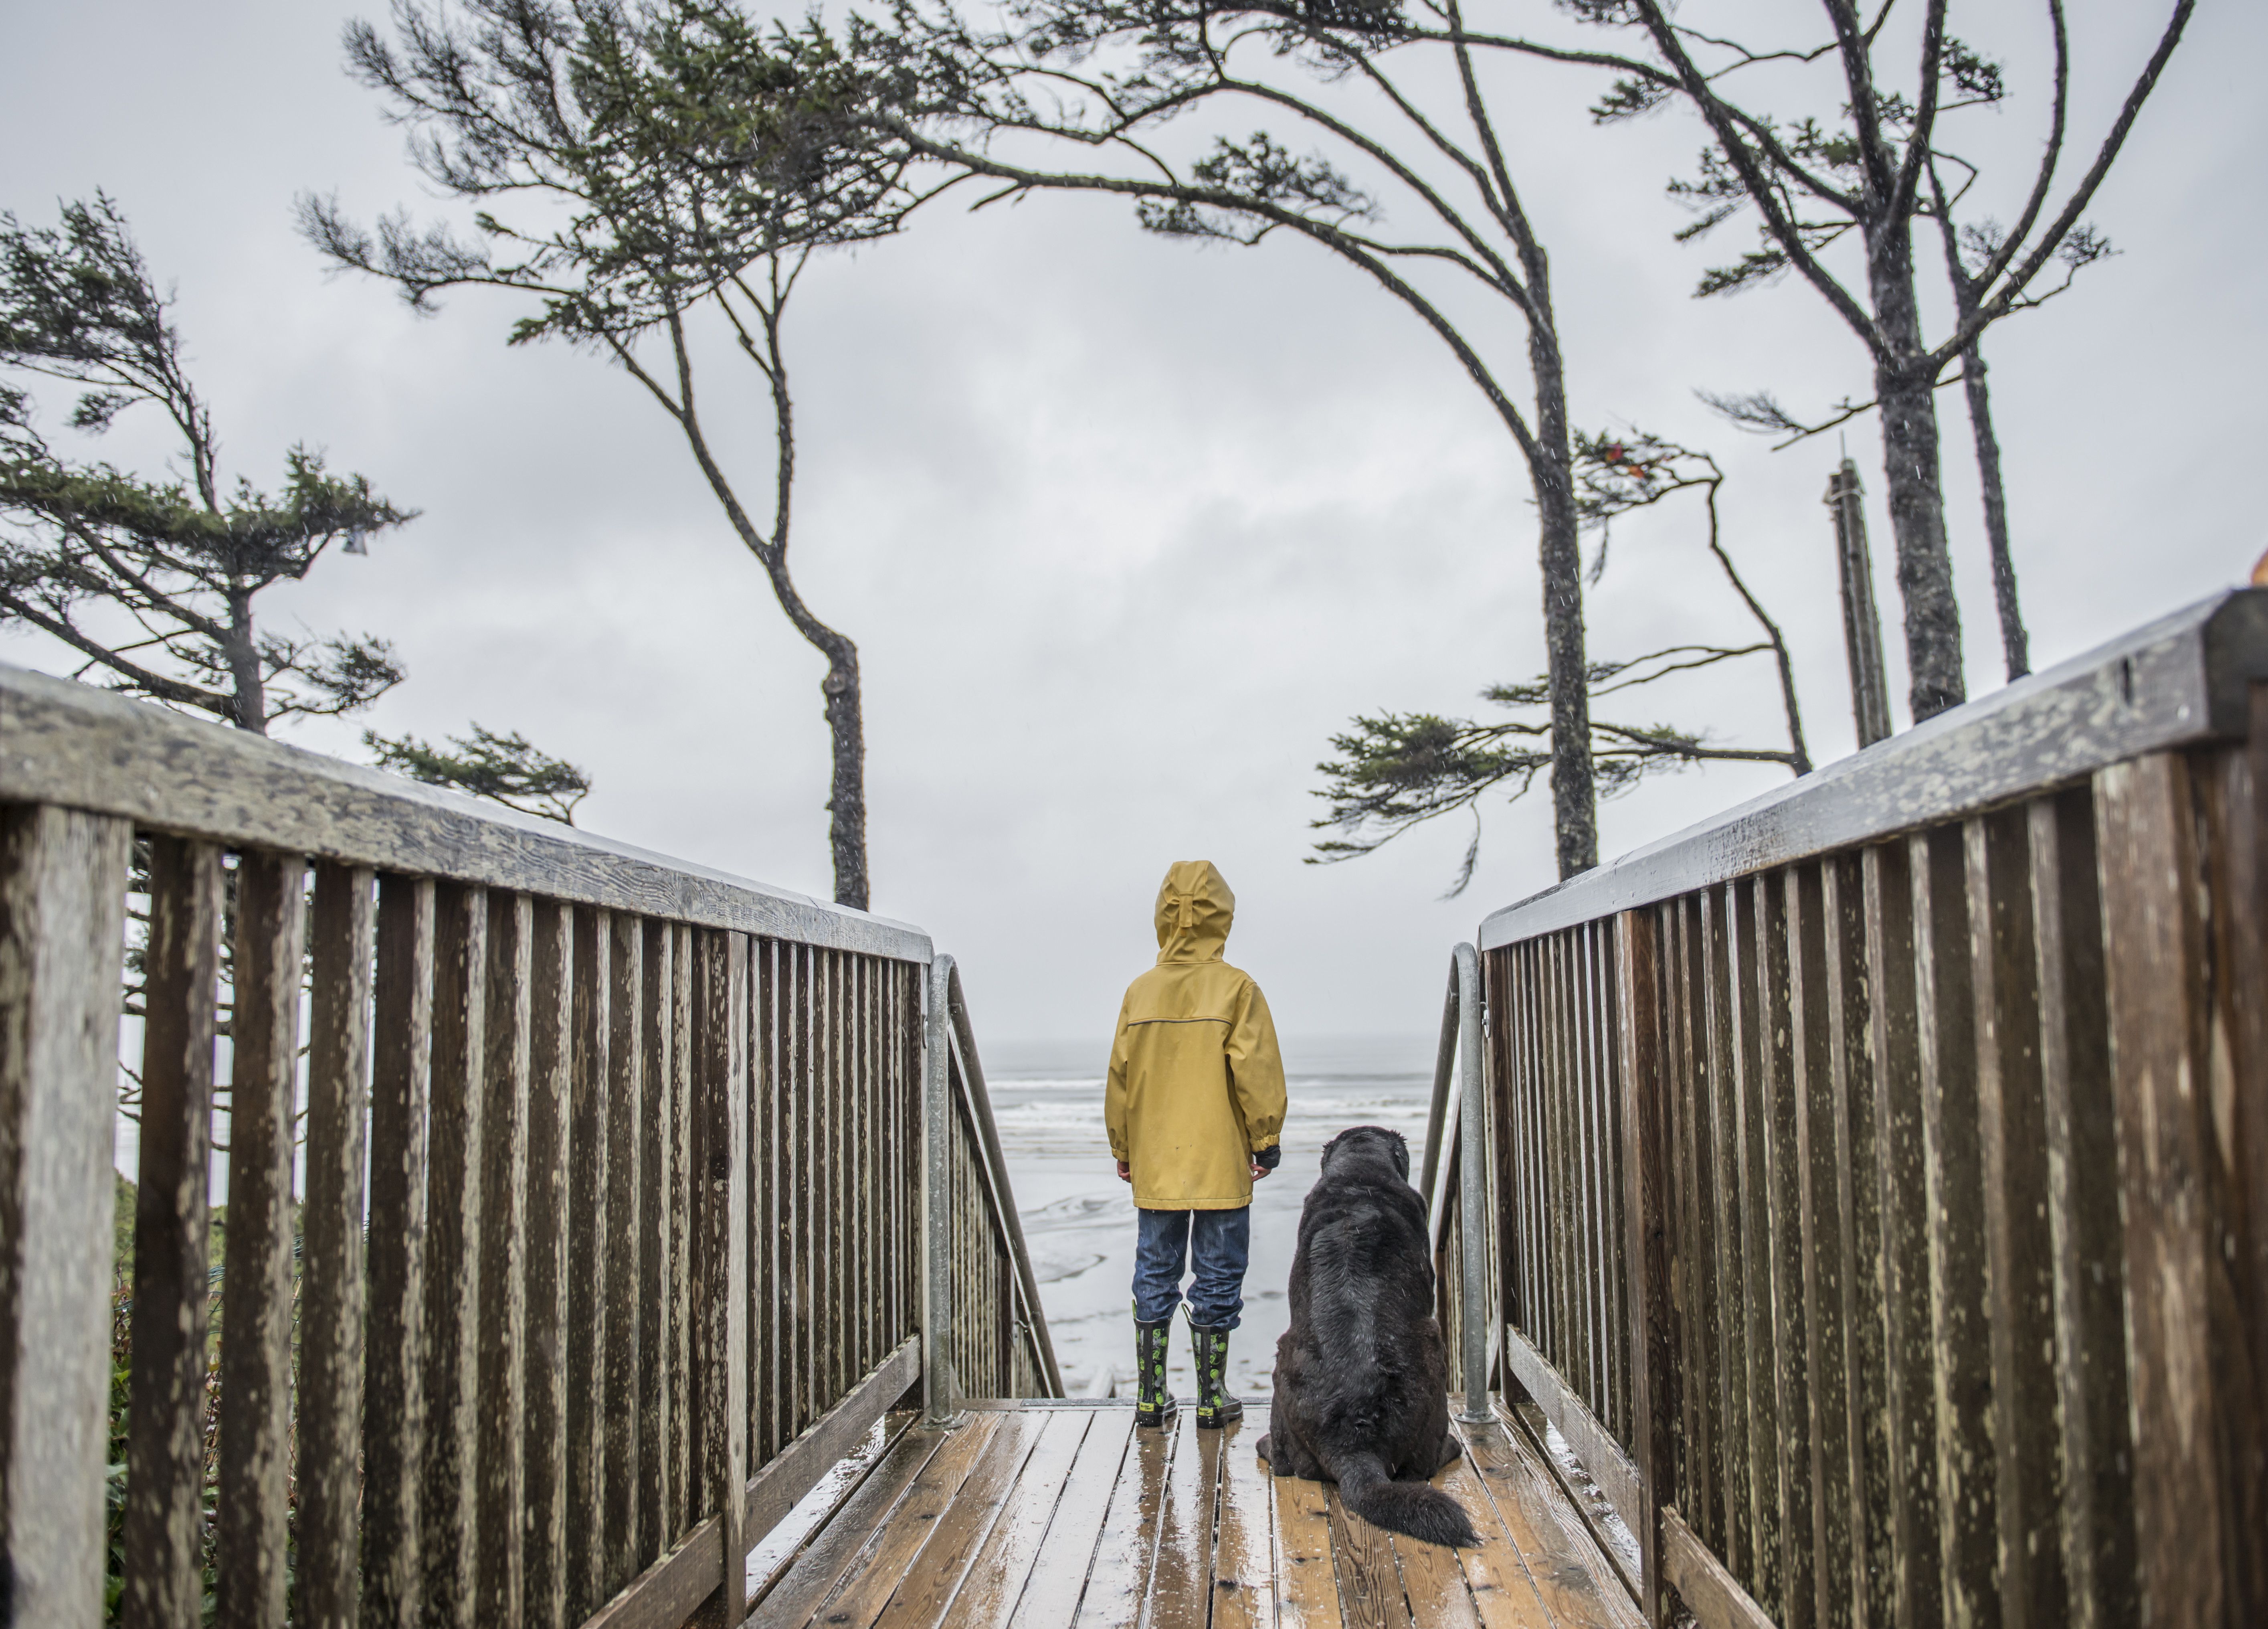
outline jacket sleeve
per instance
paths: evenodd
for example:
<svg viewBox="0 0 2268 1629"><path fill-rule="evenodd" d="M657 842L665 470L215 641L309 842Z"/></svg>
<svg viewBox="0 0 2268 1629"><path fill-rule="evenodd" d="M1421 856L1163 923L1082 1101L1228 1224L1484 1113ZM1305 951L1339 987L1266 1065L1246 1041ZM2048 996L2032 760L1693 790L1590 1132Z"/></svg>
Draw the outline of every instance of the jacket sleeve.
<svg viewBox="0 0 2268 1629"><path fill-rule="evenodd" d="M1286 1111L1286 1087L1276 1032L1265 999L1256 984L1248 980L1237 1005L1226 1047L1234 1095L1253 1153L1278 1143Z"/></svg>
<svg viewBox="0 0 2268 1629"><path fill-rule="evenodd" d="M1123 1162L1130 1159L1128 1134L1128 1085L1127 1073L1130 1047L1123 1001L1114 1036L1106 1085L1105 1117L1107 1135L1114 1159Z"/></svg>

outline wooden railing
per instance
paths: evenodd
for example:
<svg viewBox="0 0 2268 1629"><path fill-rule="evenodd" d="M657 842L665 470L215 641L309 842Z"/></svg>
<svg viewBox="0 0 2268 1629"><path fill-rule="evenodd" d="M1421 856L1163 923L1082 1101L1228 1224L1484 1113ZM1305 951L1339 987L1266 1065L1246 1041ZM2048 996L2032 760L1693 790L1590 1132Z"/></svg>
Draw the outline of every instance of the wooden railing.
<svg viewBox="0 0 2268 1629"><path fill-rule="evenodd" d="M918 930L663 859L63 682L0 667L0 1622L67 1625L103 1622L107 1544L120 1544L125 1622L197 1625L210 1588L223 1625L738 1624L747 1552L889 1408L923 1395L923 1297L939 1282L954 1312L952 1362L973 1382L1060 1393L963 1014L940 1153L956 1181L924 1207L924 1113L948 1073L924 1028L932 947ZM138 1083L139 1139L122 1419L111 1419L112 1141L122 1068ZM105 1469L114 1429L125 1440L122 1526L106 1533ZM209 1227L225 1198L225 1248L209 1273ZM122 1036L122 962L135 994Z"/></svg>
<svg viewBox="0 0 2268 1629"><path fill-rule="evenodd" d="M1555 1424L1641 1542L1645 1601L1658 1624L1682 1601L1706 1625L2235 1625L2268 1622L2268 592L2223 595L1490 918L1481 932L1487 995L1488 1319L1502 1331L1498 1381ZM1446 1235L1444 1299L1467 1300L1460 1236Z"/></svg>

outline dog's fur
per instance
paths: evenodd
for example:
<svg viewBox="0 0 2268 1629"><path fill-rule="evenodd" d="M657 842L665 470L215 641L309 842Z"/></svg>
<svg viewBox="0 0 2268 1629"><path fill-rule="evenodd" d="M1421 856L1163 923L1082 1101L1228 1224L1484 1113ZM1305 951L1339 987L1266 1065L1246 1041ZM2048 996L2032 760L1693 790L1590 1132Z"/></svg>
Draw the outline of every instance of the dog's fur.
<svg viewBox="0 0 2268 1629"><path fill-rule="evenodd" d="M1257 1447L1275 1474L1336 1481L1345 1505L1375 1525L1432 1543L1462 1547L1479 1543L1461 1505L1426 1479L1455 1459L1461 1445L1448 1426L1447 1348L1433 1311L1434 1282L1424 1203L1408 1183L1409 1154L1403 1137L1381 1126L1359 1126L1338 1134L1324 1150L1321 1176L1304 1203L1289 1288L1290 1326L1278 1341L1270 1434Z"/></svg>

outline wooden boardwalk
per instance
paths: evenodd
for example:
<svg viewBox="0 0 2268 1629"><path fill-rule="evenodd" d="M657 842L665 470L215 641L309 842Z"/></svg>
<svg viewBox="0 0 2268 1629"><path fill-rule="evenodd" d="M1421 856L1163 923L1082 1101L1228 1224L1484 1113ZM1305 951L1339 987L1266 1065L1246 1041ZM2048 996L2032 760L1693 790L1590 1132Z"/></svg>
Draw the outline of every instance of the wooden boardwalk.
<svg viewBox="0 0 2268 1629"><path fill-rule="evenodd" d="M1482 1548L1456 1552L1388 1536L1346 1511L1330 1485L1270 1477L1252 1449L1267 1426L1264 1403L1226 1432L1198 1432L1188 1407L1167 1432L1135 1432L1130 1406L1040 1404L976 1411L954 1432L905 1428L759 1602L749 1629L910 1629L924 1625L1209 1629L1638 1629L1640 1615L1565 1495L1524 1440L1500 1426L1466 1430L1467 1455L1438 1480L1462 1501L1484 1540Z"/></svg>

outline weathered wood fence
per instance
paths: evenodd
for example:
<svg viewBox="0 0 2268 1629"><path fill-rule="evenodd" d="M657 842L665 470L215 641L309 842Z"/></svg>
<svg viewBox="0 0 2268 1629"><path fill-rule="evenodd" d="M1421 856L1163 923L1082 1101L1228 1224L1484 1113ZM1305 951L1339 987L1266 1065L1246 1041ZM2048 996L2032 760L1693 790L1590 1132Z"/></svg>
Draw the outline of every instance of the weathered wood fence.
<svg viewBox="0 0 2268 1629"><path fill-rule="evenodd" d="M1661 1623L1680 1596L1705 1625L2234 1625L2268 1623L2268 592L2223 595L1488 918L1481 933L1487 1001L1485 1158L1447 1161L1448 1184L1486 1180L1484 1262L1468 1264L1456 1204L1440 1204L1444 1315L1460 1330L1484 1306L1498 1382L1541 1406L1641 1542L1646 1604Z"/></svg>
<svg viewBox="0 0 2268 1629"><path fill-rule="evenodd" d="M1061 1394L956 981L919 931L666 859L69 683L0 667L0 1623L91 1625L104 1620L114 1126L122 1065L141 1083L123 1499L123 1622L190 1629L211 1586L221 1625L737 1625L747 1552L892 1405L964 1384ZM950 1370L924 1374L924 1296L951 1308ZM210 1171L225 1180L225 1255L209 1276ZM131 950L136 994L121 1055L122 963ZM952 982L949 1045L924 1021ZM217 1090L226 1090L225 1154L212 1142Z"/></svg>

